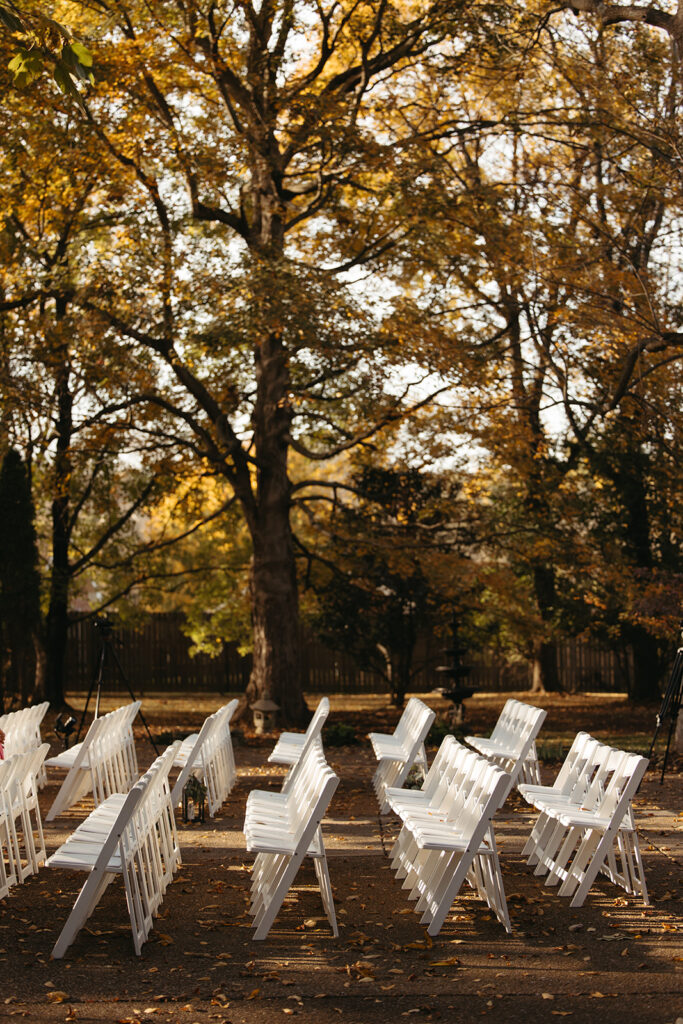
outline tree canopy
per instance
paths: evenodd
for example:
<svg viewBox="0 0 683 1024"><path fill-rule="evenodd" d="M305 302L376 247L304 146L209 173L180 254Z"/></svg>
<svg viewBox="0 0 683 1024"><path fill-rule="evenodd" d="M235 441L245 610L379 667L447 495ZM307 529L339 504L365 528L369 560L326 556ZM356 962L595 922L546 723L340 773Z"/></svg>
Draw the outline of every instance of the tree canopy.
<svg viewBox="0 0 683 1024"><path fill-rule="evenodd" d="M321 4L300 0L173 5L135 1L126 5L70 4L68 51L98 74L72 100L38 76L28 90L5 89L0 301L7 379L4 416L28 451L40 430L53 485L51 549L66 572L86 551L99 556L104 543L68 528L110 466L110 486L100 492L101 538L126 525L108 563L113 601L129 548L184 492L183 477L212 481L208 507L225 510L226 532L244 529L250 554L248 589L254 664L248 697L269 694L293 722L305 715L298 655L300 567L328 550L304 551L296 510L326 500L353 520L358 461L428 458L454 475L453 490L468 497L468 557L500 623L525 620L524 654L537 664L539 682L555 686L553 643L561 634L599 626L629 636L648 670L662 645L631 595L629 577L654 588L681 568L672 535L680 421L673 378L681 356L679 271L679 17L651 8L569 3L560 8L437 1ZM4 52L11 61L18 36L41 28L14 8L5 18ZM617 563L621 567L620 606L601 613ZM448 446L471 449L466 460L449 460ZM244 550L238 559L226 552L225 568L244 566ZM367 536L368 550L379 551L375 523ZM148 562L149 576L175 570ZM208 561L197 534L194 555Z"/></svg>

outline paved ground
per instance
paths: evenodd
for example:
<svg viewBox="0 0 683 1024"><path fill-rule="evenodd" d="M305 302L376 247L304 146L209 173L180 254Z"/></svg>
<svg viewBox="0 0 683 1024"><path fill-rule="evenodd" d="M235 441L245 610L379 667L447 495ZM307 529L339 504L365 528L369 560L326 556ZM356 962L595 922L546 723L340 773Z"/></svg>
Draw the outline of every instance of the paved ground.
<svg viewBox="0 0 683 1024"><path fill-rule="evenodd" d="M581 909L575 911L531 874L520 854L533 818L519 800L512 796L496 821L502 867L513 926L510 937L474 895L461 895L439 936L430 941L389 869L388 854L398 824L391 815L379 819L370 786L373 764L368 745L327 751L342 780L324 828L340 926L340 938L333 939L319 903L313 870L307 865L266 941L253 941L247 907L250 867L241 832L245 797L252 786L280 786L278 770L264 768L265 750L246 746L237 749L240 780L219 817L200 830L182 829L183 867L167 894L160 918L139 959L133 953L122 887L113 884L64 961L51 961L50 952L82 881L67 872L45 869L0 903L0 1020L44 1021L263 1024L291 1015L319 1024L422 1020L517 1022L568 1017L574 1022L683 1022L683 967L681 774L669 772L662 787L657 776L647 776L636 806L652 906L648 909L606 881L600 881ZM88 809L86 804L47 828L49 850L54 849ZM53 783L43 793L46 807L57 789ZM141 764L151 760L142 747Z"/></svg>

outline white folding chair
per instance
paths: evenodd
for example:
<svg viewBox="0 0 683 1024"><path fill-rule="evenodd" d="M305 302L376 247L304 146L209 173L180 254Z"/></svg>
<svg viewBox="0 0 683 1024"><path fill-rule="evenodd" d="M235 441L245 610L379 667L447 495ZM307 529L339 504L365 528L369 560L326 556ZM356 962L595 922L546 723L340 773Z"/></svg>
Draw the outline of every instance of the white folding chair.
<svg viewBox="0 0 683 1024"><path fill-rule="evenodd" d="M0 899L8 894L10 887L17 884L20 880L16 864L21 862L16 831L14 807L15 801L14 792L16 785L16 778L18 765L15 759L21 755L15 755L15 758L7 759L0 761Z"/></svg>
<svg viewBox="0 0 683 1024"><path fill-rule="evenodd" d="M96 907L104 891L118 873L123 877L135 951L139 955L153 925L153 921L173 873L180 862L168 777L180 742L167 749L126 795L115 793L101 803L48 860L47 865L51 867L88 871L88 875L52 952L53 958L61 958Z"/></svg>
<svg viewBox="0 0 683 1024"><path fill-rule="evenodd" d="M410 789L399 787L386 787L385 794L392 810L399 815L404 807L407 811L413 806L425 806L433 803L437 789L443 784L444 776L447 772L457 749L465 749L455 739L452 735L447 735L443 739L420 789Z"/></svg>
<svg viewBox="0 0 683 1024"><path fill-rule="evenodd" d="M320 735L322 727L329 714L330 708L329 698L323 697L320 701L305 732L304 733L286 732L281 733L273 750L267 759L269 763L293 765L298 761L305 747L312 737L317 742L321 743Z"/></svg>
<svg viewBox="0 0 683 1024"><path fill-rule="evenodd" d="M463 799L468 790L468 776L464 768L471 761L472 751L461 744L451 736L446 736L443 741L420 791L388 787L385 794L392 810L402 819L411 814L418 814L439 817L454 816L457 812L457 802ZM402 828L391 852L391 863L399 878L406 877L417 851L417 846L409 830Z"/></svg>
<svg viewBox="0 0 683 1024"><path fill-rule="evenodd" d="M44 744L39 748L15 755L0 763L0 799L2 803L2 818L4 822L0 841L7 851L8 866L5 870L3 853L3 869L0 873L0 884L4 890L1 877L4 873L6 885L24 882L31 874L37 873L41 864L45 862L46 854L43 830L38 797L38 777L50 744Z"/></svg>
<svg viewBox="0 0 683 1024"><path fill-rule="evenodd" d="M47 766L67 769L67 774L45 818L50 821L66 811L92 790L95 803L99 803L114 792L127 792L137 779L139 775L133 730L133 722L141 705L141 701L135 701L93 720L83 741L47 760Z"/></svg>
<svg viewBox="0 0 683 1024"><path fill-rule="evenodd" d="M47 701L0 716L0 728L5 734L5 758L9 758L15 754L29 752L37 749L42 745L41 724L50 705ZM41 764L37 782L41 789L46 781L46 774L44 764Z"/></svg>
<svg viewBox="0 0 683 1024"><path fill-rule="evenodd" d="M490 737L466 736L464 740L479 753L496 764L510 775L510 789L521 781L530 784L540 784L540 775L535 742L547 715L546 711L509 698L505 705Z"/></svg>
<svg viewBox="0 0 683 1024"><path fill-rule="evenodd" d="M551 786L535 785L520 783L518 789L524 800L535 807L538 801L549 802L555 807L559 807L580 802L590 787L594 775L600 765L602 758L608 754L611 749L600 743L587 733L581 732L576 735L554 782ZM551 835L557 828L557 823L552 818L541 812L523 849L522 854L528 857L527 864L536 865L540 857L545 855Z"/></svg>
<svg viewBox="0 0 683 1024"><path fill-rule="evenodd" d="M462 884L467 879L509 932L511 929L492 821L494 815L504 801L509 789L509 781L505 772L473 752L462 749L453 753L458 765L439 804L404 810L402 815L403 831L409 835L411 842L397 841L400 857L392 856L392 863L399 865L398 876L404 878L403 887L409 889L409 898L417 901L415 907L430 935L437 935Z"/></svg>
<svg viewBox="0 0 683 1024"><path fill-rule="evenodd" d="M11 885L16 884L16 877L14 873L9 824L9 815L6 808L3 786L2 770L3 760L0 764L0 900L7 896Z"/></svg>
<svg viewBox="0 0 683 1024"><path fill-rule="evenodd" d="M532 856L536 863L535 874L547 874L545 885L560 884L559 895L572 897L571 907L581 907L598 873L603 873L613 882L633 895L640 894L646 906L649 900L632 807L633 800L649 762L645 758L599 744L590 764L591 771L589 780L580 780L568 799L539 798L533 801L544 817L544 829L536 838Z"/></svg>
<svg viewBox="0 0 683 1024"><path fill-rule="evenodd" d="M321 827L321 822L339 781L315 743L311 741L288 777L289 786L280 793L251 791L247 803L244 828L248 851L256 853L252 874L252 899L250 911L254 918L255 940L266 937L305 856L313 857L323 905L335 937L338 933L333 897Z"/></svg>
<svg viewBox="0 0 683 1024"><path fill-rule="evenodd" d="M402 786L413 764L420 764L427 774L427 761L425 747L425 742L436 714L418 698L413 697L409 699L393 734L371 733L369 735L378 764L373 777L373 785L378 801L381 815L389 812L390 806L386 798L385 791L388 787L398 788Z"/></svg>

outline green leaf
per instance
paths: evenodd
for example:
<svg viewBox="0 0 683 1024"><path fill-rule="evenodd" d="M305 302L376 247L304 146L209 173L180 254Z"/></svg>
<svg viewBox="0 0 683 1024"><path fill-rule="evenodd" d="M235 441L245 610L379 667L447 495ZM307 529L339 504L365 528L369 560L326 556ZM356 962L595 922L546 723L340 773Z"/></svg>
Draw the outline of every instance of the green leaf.
<svg viewBox="0 0 683 1024"><path fill-rule="evenodd" d="M87 66L81 63L77 51L73 45L64 46L61 52L61 59L57 63L63 67L69 74L82 81L92 82L93 78L92 73ZM81 51L86 48L80 47Z"/></svg>
<svg viewBox="0 0 683 1024"><path fill-rule="evenodd" d="M53 78L60 89L65 95L69 95L77 101L80 106L84 109L84 100L75 84L67 67L61 61L56 64L53 74Z"/></svg>
<svg viewBox="0 0 683 1024"><path fill-rule="evenodd" d="M29 84L42 73L44 66L43 60L40 51L32 50L20 49L8 64L8 68L14 73L15 84L22 87Z"/></svg>
<svg viewBox="0 0 683 1024"><path fill-rule="evenodd" d="M74 53L79 63L85 67L88 68L92 67L93 63L93 57L89 50L82 44L78 42L72 42L69 47Z"/></svg>
<svg viewBox="0 0 683 1024"><path fill-rule="evenodd" d="M59 62L55 67L53 75L55 81L62 92L66 94L71 94L74 92L75 88L74 84L68 71L65 66Z"/></svg>

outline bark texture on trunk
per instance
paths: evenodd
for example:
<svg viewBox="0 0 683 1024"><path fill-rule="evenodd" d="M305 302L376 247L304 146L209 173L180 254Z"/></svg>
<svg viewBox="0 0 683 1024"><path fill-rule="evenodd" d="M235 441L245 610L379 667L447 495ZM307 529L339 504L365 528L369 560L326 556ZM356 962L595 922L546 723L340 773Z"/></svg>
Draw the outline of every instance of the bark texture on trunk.
<svg viewBox="0 0 683 1024"><path fill-rule="evenodd" d="M557 668L556 643L547 639L538 641L534 648L532 664L532 690L536 692L557 692L561 690L561 682ZM557 607L557 598L554 568L548 565L535 565L533 575L536 600L543 622L550 622Z"/></svg>
<svg viewBox="0 0 683 1024"><path fill-rule="evenodd" d="M535 646L532 657L532 679L531 692L541 693L556 692L561 689L559 677L557 670L556 643L550 642L540 642Z"/></svg>
<svg viewBox="0 0 683 1024"><path fill-rule="evenodd" d="M57 398L58 402L56 454L54 468L53 497L51 512L52 528L52 562L49 603L46 626L45 695L53 707L60 708L64 705L64 678L68 623L68 608L70 577L69 554L70 530L70 482L72 470L70 451L73 429L73 398L70 388L70 366L65 358L57 378Z"/></svg>
<svg viewBox="0 0 683 1024"><path fill-rule="evenodd" d="M255 553L252 564L251 583L253 641L253 669L247 692L247 699L250 704L261 697L268 697L280 705L280 720L285 724L304 725L307 719L307 710L302 694L300 668L298 602L296 579L293 571L293 553L288 552L284 537L280 536L279 543L269 536L264 546L266 550Z"/></svg>
<svg viewBox="0 0 683 1024"><path fill-rule="evenodd" d="M291 415L288 399L289 379L287 352L279 334L274 331L262 339L255 348L255 368L257 391L252 418L257 465L255 502L248 518L252 539L251 593L253 638L253 669L246 696L250 703L261 697L268 697L280 705L280 719L283 724L304 725L308 715L302 692L296 563L290 518L291 488L287 465L288 443Z"/></svg>
<svg viewBox="0 0 683 1024"><path fill-rule="evenodd" d="M657 701L661 698L659 685L662 672L662 668L658 643L654 637L639 625L631 625L626 628L625 637L631 647L633 654L633 675L630 679L629 696L631 700L644 702Z"/></svg>

